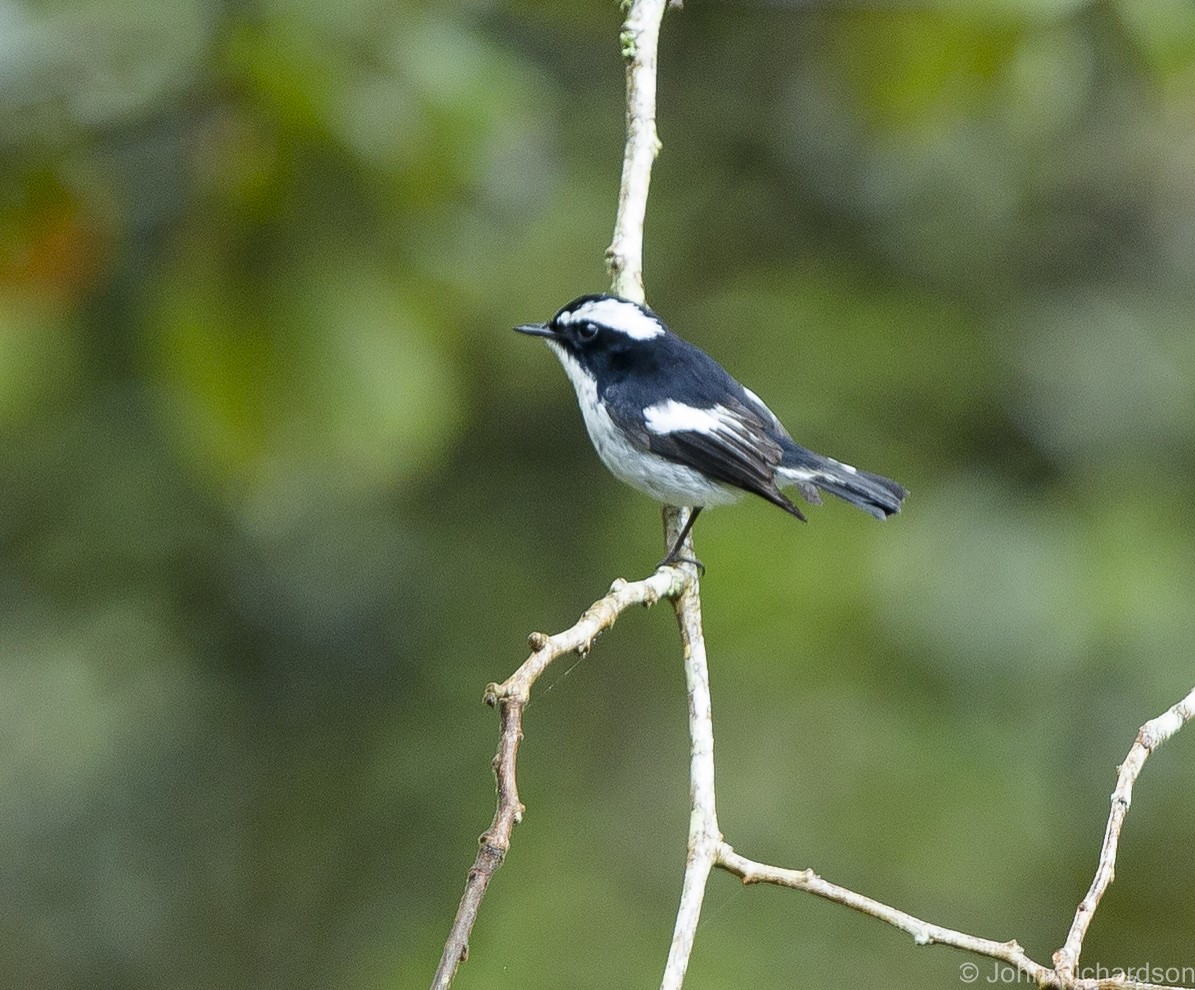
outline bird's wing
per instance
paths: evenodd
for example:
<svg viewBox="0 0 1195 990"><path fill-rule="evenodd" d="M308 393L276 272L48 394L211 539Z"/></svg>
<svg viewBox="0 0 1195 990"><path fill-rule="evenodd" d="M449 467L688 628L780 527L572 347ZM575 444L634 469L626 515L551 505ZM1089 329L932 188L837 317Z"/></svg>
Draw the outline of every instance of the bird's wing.
<svg viewBox="0 0 1195 990"><path fill-rule="evenodd" d="M743 403L736 403L732 406L720 404L703 408L667 399L645 409L643 423L648 449L659 456L695 469L719 481L757 494L803 520L803 515L777 487L774 476L783 454L780 444L772 437L769 425L755 409Z"/></svg>

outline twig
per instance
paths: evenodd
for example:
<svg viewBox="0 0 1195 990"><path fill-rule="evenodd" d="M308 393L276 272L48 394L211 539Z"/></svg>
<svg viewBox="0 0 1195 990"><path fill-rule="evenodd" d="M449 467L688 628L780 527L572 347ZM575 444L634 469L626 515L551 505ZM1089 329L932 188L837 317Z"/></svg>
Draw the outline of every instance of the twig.
<svg viewBox="0 0 1195 990"><path fill-rule="evenodd" d="M1131 802L1133 786L1149 755L1169 739L1195 715L1195 689L1161 715L1143 724L1125 760L1118 769L1117 784L1111 796L1111 808L1096 872L1090 888L1078 907L1064 945L1053 956L1055 968L1062 978L1072 977L1080 955L1084 938L1101 899L1114 877L1116 856L1120 833Z"/></svg>
<svg viewBox="0 0 1195 990"><path fill-rule="evenodd" d="M1064 946L1053 955L1053 970L1032 960L1015 940L1000 942L973 936L927 922L861 894L826 881L811 870L790 870L757 862L737 854L726 841L716 843L715 865L741 878L744 884L767 883L807 892L864 913L912 935L918 945L942 944L1004 962L1042 987L1056 987L1065 990L1183 990L1132 979L1129 975L1086 978L1075 975L1082 944L1096 908L1113 878L1118 840L1131 800L1133 786L1149 755L1195 716L1195 690L1158 717L1144 724L1119 771L1099 863L1091 888L1079 906Z"/></svg>
<svg viewBox="0 0 1195 990"><path fill-rule="evenodd" d="M1053 974L1050 970L1029 958L1016 941L1001 942L976 937L923 921L905 912L848 889L826 881L810 869L798 870L786 869L757 862L740 855L727 843L721 842L717 850L717 865L741 879L745 885L764 883L805 891L876 918L911 935L917 945L946 945L1009 963L1021 973L1042 985L1048 985Z"/></svg>
<svg viewBox="0 0 1195 990"><path fill-rule="evenodd" d="M1034 961L1015 940L1003 942L973 936L921 920L905 912L823 879L812 870L791 870L756 862L740 855L727 843L721 841L717 848L717 866L739 877L745 885L764 883L804 891L875 918L911 935L917 945L944 945L1006 963L1016 969L1017 973L1043 988L1052 987L1067 990L1184 990L1180 988L1136 981L1128 976L1078 979L1060 973ZM969 973L961 968L962 983L973 983L980 979L979 971L972 967ZM1001 975L998 982L1014 982ZM993 982L985 977L983 982Z"/></svg>
<svg viewBox="0 0 1195 990"><path fill-rule="evenodd" d="M612 241L606 255L614 294L639 302L645 301L643 275L643 243L647 201L653 162L660 149L656 126L657 58L659 31L668 0L633 0L620 37L623 54L627 64L626 139L618 207Z"/></svg>
<svg viewBox="0 0 1195 990"><path fill-rule="evenodd" d="M529 645L532 651L526 661L503 683L487 685L484 697L487 704L498 707L500 718L499 746L493 764L497 785L497 807L492 823L479 840L479 849L431 986L433 990L448 990L460 963L467 958L468 944L479 908L493 876L507 854L514 825L520 821L525 810L518 797L516 766L518 746L522 736L522 715L536 681L557 658L570 653L586 654L601 633L612 626L621 614L635 605L650 606L662 598L675 599L688 585L691 575L676 567L665 567L643 580L630 583L616 580L606 595L592 604L572 627L551 637L539 632L530 634Z"/></svg>
<svg viewBox="0 0 1195 990"><path fill-rule="evenodd" d="M690 788L691 812L685 872L673 936L660 990L681 990L695 937L708 878L715 861L717 848L722 839L716 812L713 724L706 654L702 624L699 579L693 567L690 580L673 601L681 634L688 699L690 741ZM665 510L665 544L671 546L679 533L682 520L679 512L670 508ZM692 542L687 538L684 554L692 558Z"/></svg>

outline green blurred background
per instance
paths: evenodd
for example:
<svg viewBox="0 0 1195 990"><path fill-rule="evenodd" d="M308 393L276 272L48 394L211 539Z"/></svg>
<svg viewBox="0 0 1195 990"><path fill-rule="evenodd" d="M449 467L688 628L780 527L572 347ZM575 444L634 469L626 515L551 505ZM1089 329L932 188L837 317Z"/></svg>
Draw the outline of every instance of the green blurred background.
<svg viewBox="0 0 1195 990"><path fill-rule="evenodd" d="M375 0L0 0L0 985L6 988L406 988L429 982L480 834L492 815L496 721L480 694L522 661L528 631L562 629L617 576L642 577L663 553L658 509L609 477L591 452L567 382L548 350L509 329L601 288L621 162L623 81L616 3L479 0L447 7ZM664 23L658 163L648 212L646 278L652 304L764 396L802 442L908 484L906 512L883 525L835 501L803 526L759 500L703 517L698 528L717 732L722 826L744 854L819 872L932 920L1021 944L1047 962L1092 874L1115 769L1138 727L1193 684L1195 417L1195 9L1185 0L973 0L908 8L692 0ZM459 988L652 987L664 965L682 870L687 822L686 704L673 619L666 607L626 616L586 661L549 672L528 712L520 773L528 814L484 907ZM843 908L714 876L691 970L689 988L956 984L961 955L930 949ZM1147 766L1123 842L1118 880L1095 921L1085 962L1192 966L1195 739L1181 736Z"/></svg>

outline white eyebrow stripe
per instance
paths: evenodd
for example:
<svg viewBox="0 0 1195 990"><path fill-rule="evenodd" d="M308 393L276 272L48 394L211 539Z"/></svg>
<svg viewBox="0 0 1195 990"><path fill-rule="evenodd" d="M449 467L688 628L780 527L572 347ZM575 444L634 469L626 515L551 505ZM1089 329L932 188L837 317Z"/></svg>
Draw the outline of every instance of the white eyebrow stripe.
<svg viewBox="0 0 1195 990"><path fill-rule="evenodd" d="M558 317L558 322L565 325L581 322L593 321L636 340L648 340L663 334L665 329L659 321L644 313L636 304L620 299L609 298L588 301L574 311L563 313Z"/></svg>
<svg viewBox="0 0 1195 990"><path fill-rule="evenodd" d="M708 434L742 431L742 425L722 405L704 409L690 406L675 400L667 400L648 407L644 410L645 425L650 432L661 435L677 432L696 432Z"/></svg>

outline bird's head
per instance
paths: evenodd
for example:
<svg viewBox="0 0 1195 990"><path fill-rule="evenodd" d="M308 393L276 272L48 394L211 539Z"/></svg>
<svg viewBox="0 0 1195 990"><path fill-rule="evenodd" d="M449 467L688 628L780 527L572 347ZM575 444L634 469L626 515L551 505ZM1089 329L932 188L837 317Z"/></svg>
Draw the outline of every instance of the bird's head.
<svg viewBox="0 0 1195 990"><path fill-rule="evenodd" d="M650 348L651 342L667 334L667 328L655 313L644 305L610 295L595 294L583 296L566 305L547 323L521 325L514 328L517 332L544 338L567 366L571 361L592 375L599 374L613 363L620 363Z"/></svg>

